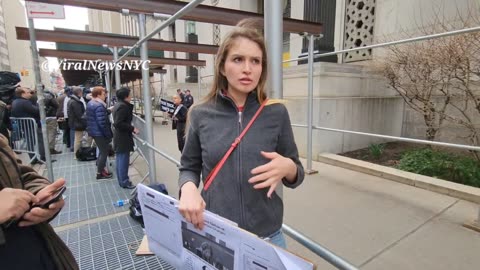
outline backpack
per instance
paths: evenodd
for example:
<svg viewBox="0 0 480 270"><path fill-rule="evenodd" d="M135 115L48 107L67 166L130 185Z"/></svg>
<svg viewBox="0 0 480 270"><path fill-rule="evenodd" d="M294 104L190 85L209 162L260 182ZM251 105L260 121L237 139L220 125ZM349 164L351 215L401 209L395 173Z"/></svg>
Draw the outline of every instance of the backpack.
<svg viewBox="0 0 480 270"><path fill-rule="evenodd" d="M144 228L144 224L143 217L139 200L138 199L138 193L135 189L135 191L132 197L129 201L130 205L129 210L129 214L131 218L140 223L141 227ZM168 192L165 185L163 184L151 184L153 185L149 185L149 187L162 193L168 196Z"/></svg>

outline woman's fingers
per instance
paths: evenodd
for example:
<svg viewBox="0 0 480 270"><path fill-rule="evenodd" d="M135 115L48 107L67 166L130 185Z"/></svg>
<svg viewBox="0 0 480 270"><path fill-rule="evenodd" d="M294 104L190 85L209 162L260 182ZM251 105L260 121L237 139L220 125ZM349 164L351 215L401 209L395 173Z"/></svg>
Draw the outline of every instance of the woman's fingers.
<svg viewBox="0 0 480 270"><path fill-rule="evenodd" d="M185 219L187 221L193 224L196 228L201 229L203 229L204 225L203 212L205 208L205 203L203 199L199 196L199 200L197 204L197 202L191 202L193 201L181 203L179 207L179 210L181 214ZM182 197L184 196L186 195L182 195Z"/></svg>
<svg viewBox="0 0 480 270"><path fill-rule="evenodd" d="M276 172L272 170L271 171L267 171L263 173L257 175L249 179L248 182L252 184L265 181L266 180L270 178L274 178L276 174Z"/></svg>
<svg viewBox="0 0 480 270"><path fill-rule="evenodd" d="M271 185L267 194L267 197L270 198L271 198L271 196L276 189L277 185L278 185L278 181L275 182Z"/></svg>

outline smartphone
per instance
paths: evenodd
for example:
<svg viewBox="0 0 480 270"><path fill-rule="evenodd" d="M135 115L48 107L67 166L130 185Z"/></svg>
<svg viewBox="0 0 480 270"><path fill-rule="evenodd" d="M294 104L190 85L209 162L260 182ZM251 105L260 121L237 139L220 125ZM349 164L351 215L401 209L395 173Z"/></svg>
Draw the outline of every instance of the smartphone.
<svg viewBox="0 0 480 270"><path fill-rule="evenodd" d="M32 208L37 207L43 208L44 209L48 209L50 205L58 201L62 198L62 196L66 189L66 186L62 186L62 187L58 189L49 197L43 201L40 202L32 206Z"/></svg>

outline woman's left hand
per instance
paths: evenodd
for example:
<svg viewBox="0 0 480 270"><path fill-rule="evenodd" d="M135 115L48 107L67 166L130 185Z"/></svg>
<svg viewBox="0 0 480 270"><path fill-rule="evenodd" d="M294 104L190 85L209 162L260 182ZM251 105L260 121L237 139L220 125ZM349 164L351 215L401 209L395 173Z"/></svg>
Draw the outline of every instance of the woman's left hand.
<svg viewBox="0 0 480 270"><path fill-rule="evenodd" d="M256 176L249 179L248 182L255 185L254 186L255 189L261 189L265 188L270 187L266 197L270 198L272 194L275 190L277 185L284 177L288 180L292 180L296 177L297 171L297 167L295 163L289 158L284 157L276 152L267 152L261 151L262 156L263 156L271 161L266 164L262 165L252 169L251 173Z"/></svg>

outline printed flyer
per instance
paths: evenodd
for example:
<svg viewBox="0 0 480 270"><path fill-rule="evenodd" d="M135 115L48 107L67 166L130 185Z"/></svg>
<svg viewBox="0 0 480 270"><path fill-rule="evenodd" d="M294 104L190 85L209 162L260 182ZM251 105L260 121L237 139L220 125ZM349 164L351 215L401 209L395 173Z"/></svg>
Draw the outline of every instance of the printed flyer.
<svg viewBox="0 0 480 270"><path fill-rule="evenodd" d="M144 185L140 184L137 191L141 205L149 247L152 252L178 269L193 270L199 269L206 270L265 270L269 269L274 270L312 270L316 267L310 262L283 249L275 246L252 234L238 227L234 223L208 211L204 213L205 226L203 230L198 230L190 223L185 220L178 211L178 201L171 197L167 196Z"/></svg>

